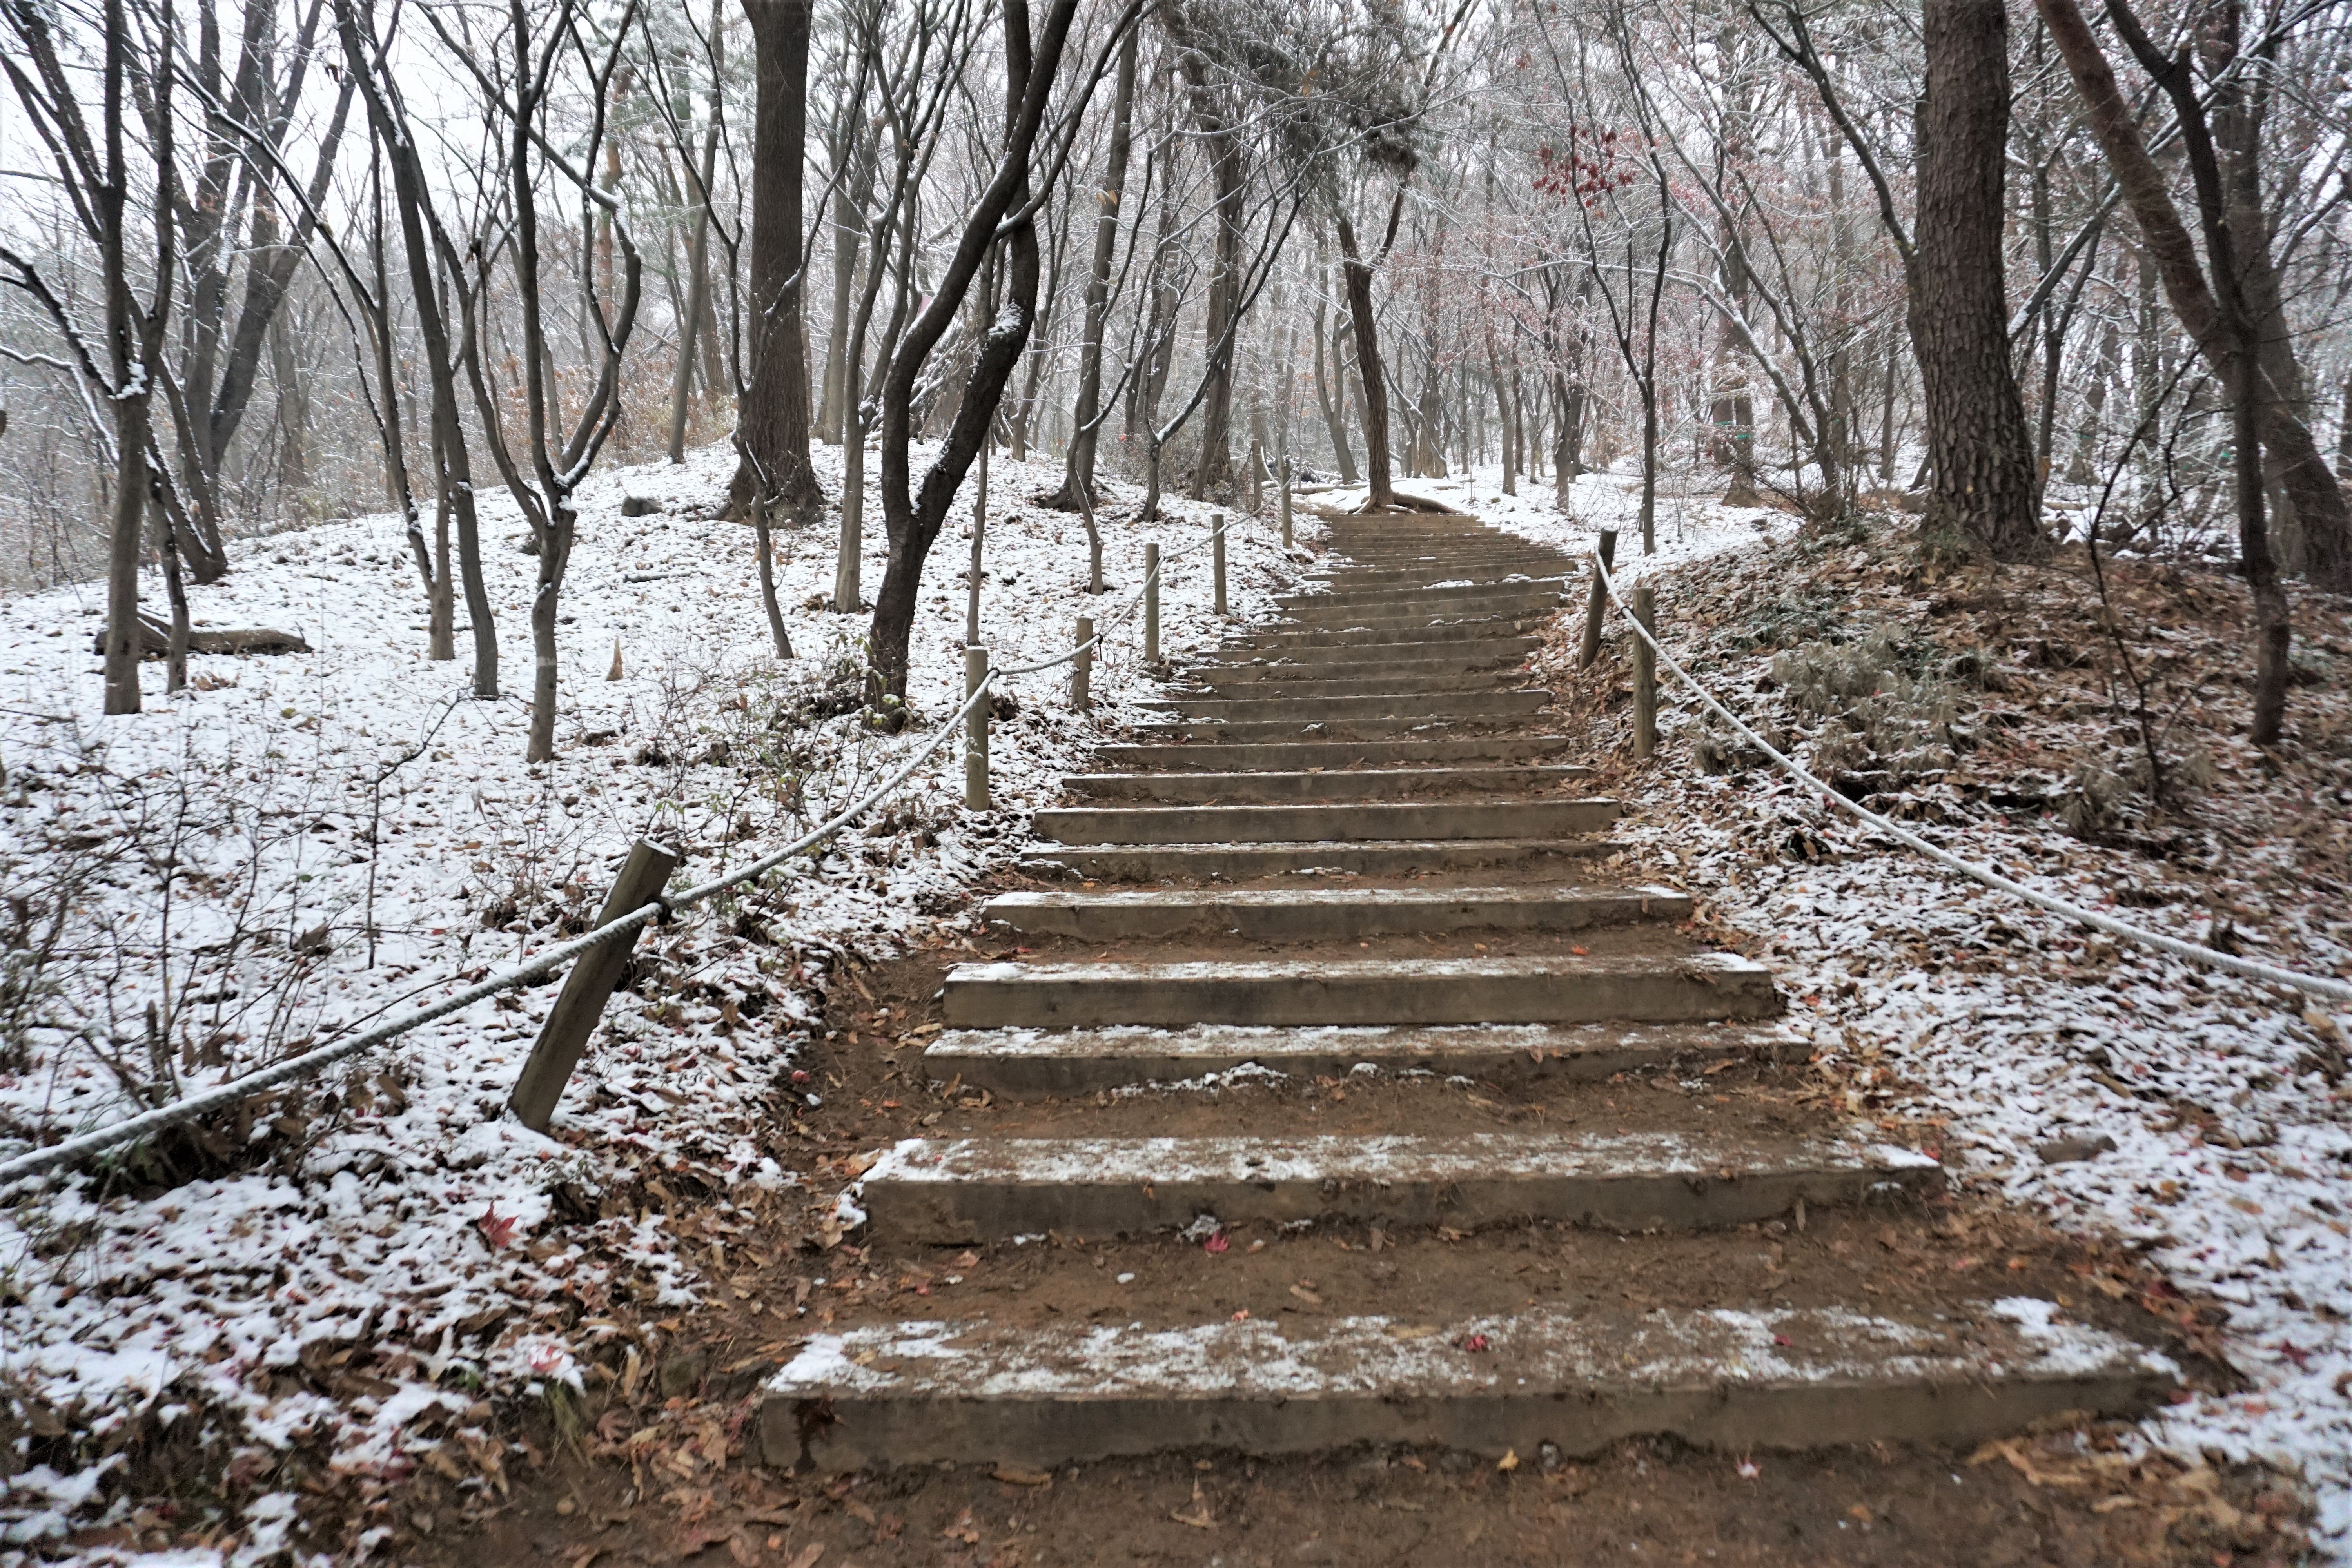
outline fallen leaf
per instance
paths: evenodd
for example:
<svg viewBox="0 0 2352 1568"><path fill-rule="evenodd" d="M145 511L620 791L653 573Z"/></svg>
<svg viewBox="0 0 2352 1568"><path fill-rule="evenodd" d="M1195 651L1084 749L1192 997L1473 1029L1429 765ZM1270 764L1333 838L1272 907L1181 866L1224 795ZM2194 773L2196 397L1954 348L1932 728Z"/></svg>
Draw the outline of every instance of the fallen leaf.
<svg viewBox="0 0 2352 1568"><path fill-rule="evenodd" d="M1514 1449L1507 1449L1507 1452L1497 1463L1496 1468L1498 1471L1507 1473L1515 1470L1519 1467L1520 1461Z"/></svg>
<svg viewBox="0 0 2352 1568"><path fill-rule="evenodd" d="M1322 1298L1314 1291L1300 1285L1292 1285L1288 1293L1312 1307L1319 1307L1323 1305Z"/></svg>
<svg viewBox="0 0 2352 1568"><path fill-rule="evenodd" d="M487 1242L493 1250L502 1249L511 1243L520 1222L520 1215L498 1215L494 1199L475 1223Z"/></svg>
<svg viewBox="0 0 2352 1568"><path fill-rule="evenodd" d="M1229 1250L1230 1243L1223 1232L1216 1232L1208 1237L1202 1244L1203 1251L1212 1254L1222 1254Z"/></svg>

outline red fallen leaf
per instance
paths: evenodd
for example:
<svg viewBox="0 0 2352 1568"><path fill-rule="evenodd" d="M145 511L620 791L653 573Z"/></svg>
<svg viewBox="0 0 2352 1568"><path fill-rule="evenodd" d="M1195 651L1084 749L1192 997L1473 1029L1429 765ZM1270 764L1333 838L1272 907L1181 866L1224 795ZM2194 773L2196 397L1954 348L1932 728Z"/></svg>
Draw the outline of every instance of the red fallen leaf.
<svg viewBox="0 0 2352 1568"><path fill-rule="evenodd" d="M2294 1363L2299 1371L2310 1372L2311 1352L2297 1346L2291 1342L2283 1340L2278 1346L2281 1354Z"/></svg>
<svg viewBox="0 0 2352 1568"><path fill-rule="evenodd" d="M1923 1145L1920 1152L1927 1157L1932 1160L1940 1161L1940 1145Z"/></svg>
<svg viewBox="0 0 2352 1568"><path fill-rule="evenodd" d="M1213 1234L1204 1240L1202 1247L1204 1251L1211 1254L1222 1254L1229 1249L1230 1243L1223 1232Z"/></svg>
<svg viewBox="0 0 2352 1568"><path fill-rule="evenodd" d="M511 1243L520 1222L519 1216L497 1215L494 1200L476 1221L477 1227L493 1250L502 1249Z"/></svg>
<svg viewBox="0 0 2352 1568"><path fill-rule="evenodd" d="M1589 949L1580 946L1571 946L1570 952L1575 956L1589 956Z"/></svg>
<svg viewBox="0 0 2352 1568"><path fill-rule="evenodd" d="M1488 1352L1492 1347L1487 1336L1483 1333L1472 1333L1457 1342L1457 1348L1466 1352L1475 1353Z"/></svg>
<svg viewBox="0 0 2352 1568"><path fill-rule="evenodd" d="M1791 1345L1792 1342L1788 1336L1775 1332L1772 1337L1773 1343L1777 1346L1785 1347Z"/></svg>

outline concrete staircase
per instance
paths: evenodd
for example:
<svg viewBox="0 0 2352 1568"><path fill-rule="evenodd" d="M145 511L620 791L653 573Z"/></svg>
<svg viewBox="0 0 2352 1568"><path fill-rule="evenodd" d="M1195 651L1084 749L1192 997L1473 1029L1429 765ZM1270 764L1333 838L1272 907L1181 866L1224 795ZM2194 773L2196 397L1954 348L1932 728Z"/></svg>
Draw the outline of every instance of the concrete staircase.
<svg viewBox="0 0 2352 1568"><path fill-rule="evenodd" d="M1769 972L1677 933L1692 905L1679 890L1594 881L1619 805L1592 796L1523 666L1568 586L1564 557L1459 517L1333 518L1335 552L1321 582L1169 683L1161 710L1066 783L1071 805L1036 814L1035 890L1004 893L986 911L1019 947L947 974L928 1077L1029 1110L1019 1137L985 1130L905 1139L865 1173L872 1234L894 1246L986 1247L1018 1237L1154 1237L1184 1272L1224 1268L1227 1236L1378 1253L1386 1237L1433 1230L1465 1283L1496 1274L1495 1237L1538 1224L1619 1233L1631 1268L1646 1247L1871 1205L1906 1224L1944 1183L1936 1160L1832 1121L1790 1124L1741 1104L1790 1049ZM1444 1279L1420 1282L1415 1309L1328 1312L1303 1284L1283 1317L1188 1316L1168 1298L1108 1321L1017 1321L977 1314L857 1324L813 1335L766 1392L761 1431L770 1459L845 1468L946 1462L1039 1466L1198 1446L1279 1454L1381 1441L1571 1455L1645 1432L1730 1447L1982 1439L2060 1410L2137 1411L2170 1388L2169 1363L2035 1299L1725 1306L1726 1287L1701 1277L1669 1303L1430 1310ZM1671 1091L1650 1126L1619 1103L1631 1084ZM1395 1085L1379 1122L1347 1103L1349 1086ZM1245 1113L1209 1089L1246 1078L1271 1085Z"/></svg>

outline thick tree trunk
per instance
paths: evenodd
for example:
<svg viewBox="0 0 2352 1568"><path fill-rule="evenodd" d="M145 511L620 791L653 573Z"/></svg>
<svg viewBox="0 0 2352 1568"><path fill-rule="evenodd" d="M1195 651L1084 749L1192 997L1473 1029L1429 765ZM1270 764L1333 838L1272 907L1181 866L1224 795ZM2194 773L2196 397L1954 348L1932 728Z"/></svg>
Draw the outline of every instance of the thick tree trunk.
<svg viewBox="0 0 2352 1568"><path fill-rule="evenodd" d="M729 498L733 515L748 518L752 496L762 493L782 504L797 526L820 510L824 501L809 458L809 390L802 316L804 278L801 254L806 125L806 81L812 0L742 0L755 37L757 95L749 296L749 363L738 434L741 459Z"/></svg>
<svg viewBox="0 0 2352 1568"><path fill-rule="evenodd" d="M2006 16L2000 0L1926 0L1923 24L1927 81L1918 117L1918 232L1908 267L1908 324L1922 377L1934 483L1922 526L1951 547L1980 549L1998 560L2027 559L2042 548L2032 443L2009 356L2002 242L2005 216L2002 198L2010 102Z"/></svg>
<svg viewBox="0 0 2352 1568"><path fill-rule="evenodd" d="M1350 488L1360 481L1347 434L1344 407L1346 395L1338 339L1339 326L1335 319L1331 344L1332 365L1327 380L1324 330L1325 308L1318 301L1315 320L1315 370L1318 396L1341 482ZM2347 407L2352 410L2352 381L2347 381Z"/></svg>
<svg viewBox="0 0 2352 1568"><path fill-rule="evenodd" d="M1108 309L1109 286L1131 142L1132 109L1136 84L1139 32L1130 29L1120 54L1109 142L1085 300L1085 322L1072 435L1067 451L1064 485L1045 504L1062 510L1079 510L1089 513L1097 498L1095 467L1101 416L1100 397L1103 341Z"/></svg>
<svg viewBox="0 0 2352 1568"><path fill-rule="evenodd" d="M1183 66L1194 96L1196 121L1207 148L1214 192L1215 231L1213 270L1206 299L1203 327L1206 391L1202 403L1201 447L1191 490L1194 499L1202 499L1233 481L1233 464L1230 445L1236 315L1241 308L1241 250L1246 196L1243 143L1237 131L1210 108L1205 82L1205 65L1199 54L1187 52Z"/></svg>
<svg viewBox="0 0 2352 1568"><path fill-rule="evenodd" d="M1371 268L1362 259L1351 223L1343 213L1336 219L1336 232L1343 258L1342 271L1354 335L1362 430L1366 445L1367 510L1385 510L1395 506L1390 452L1389 409L1370 291Z"/></svg>
<svg viewBox="0 0 2352 1568"><path fill-rule="evenodd" d="M711 220L710 190L715 173L720 126L714 113L706 132L694 196L695 216L688 253L688 289L682 314L675 372L668 437L671 462L683 463L697 341L710 308L710 271L709 262L709 237ZM723 28L713 28L714 44L723 37ZM678 148L683 160L686 148Z"/></svg>

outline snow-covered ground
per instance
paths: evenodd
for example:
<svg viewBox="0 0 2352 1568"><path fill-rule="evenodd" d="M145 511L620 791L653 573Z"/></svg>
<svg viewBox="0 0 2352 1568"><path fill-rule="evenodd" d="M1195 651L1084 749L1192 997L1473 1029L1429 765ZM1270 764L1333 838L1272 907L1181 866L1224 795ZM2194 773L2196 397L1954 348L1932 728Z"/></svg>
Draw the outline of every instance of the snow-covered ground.
<svg viewBox="0 0 2352 1568"><path fill-rule="evenodd" d="M731 468L723 447L592 481L562 602L558 761L525 765L532 559L508 497L485 494L482 536L508 697L474 702L462 600L456 664L425 660L425 596L394 517L337 522L241 547L228 580L195 593L195 624L299 631L308 655L191 658L192 690L166 700L161 663L145 667L146 713L105 719L91 647L103 595L90 584L0 604L0 851L14 921L0 974L0 1155L234 1076L436 994L588 922L630 843L646 834L683 846L695 880L760 856L871 787L961 701L971 486L933 554L913 639L909 730L883 736L839 702L867 622L813 607L832 584L836 521L779 537L779 592L798 659L772 658L749 527L708 520ZM682 1203L724 1213L787 1181L752 1142L842 957L960 921L966 886L1019 847L1026 816L1139 690L1139 617L1126 619L1094 667L1095 715L1068 712L1066 668L1009 680L1020 710L995 727L992 815L965 815L955 741L823 860L644 942L658 976L615 1000L546 1138L504 1116L504 1102L556 987L488 1001L110 1177L22 1184L0 1200L0 1436L16 1443L0 1510L0 1563L94 1525L190 1531L189 1503L138 1495L137 1456L166 1446L227 1479L213 1536L240 1561L304 1543L293 1504L303 1485L381 1483L462 1450L468 1476L499 1468L485 1403L578 1387L585 1352L619 1331L612 1306L687 1307L701 1274L668 1240L664 1214ZM1205 535L1209 508L1171 500L1170 520L1142 528L1123 486L1102 515L1109 594L1087 596L1083 523L1033 503L1059 481L1058 464L996 462L982 623L1002 666L1066 651L1076 616L1123 608L1140 584L1144 541L1175 550ZM1236 520L1230 540L1232 608L1257 616L1292 574L1271 520ZM1166 565L1162 644L1171 654L1215 640L1207 550ZM863 576L869 598L882 577L879 518L869 518ZM820 477L837 492L839 450L819 448ZM623 517L625 496L659 503L651 515Z"/></svg>
<svg viewBox="0 0 2352 1568"><path fill-rule="evenodd" d="M1954 1172L2082 1234L2117 1238L2116 1267L2085 1276L2084 1290L2137 1294L2244 1375L2242 1393L2195 1398L2143 1426L2147 1441L2188 1458L2264 1458L2302 1475L2315 1495L2327 1560L2352 1563L2352 1079L2344 1073L2347 1015L2322 1003L2120 943L1948 872L1805 794L1770 766L1714 778L1690 765L1697 704L1661 672L1664 763L1642 774L1643 807L1622 827L1639 870L1700 894L1704 912L1777 965L1823 1070L1856 1112L1935 1127ZM2289 727L2302 736L2301 768L2274 779L2242 737L2243 689L2217 683L2209 745L2216 779L2195 797L2193 844L2171 856L2084 842L2048 807L1996 806L2005 784L1994 745L1893 803L1932 842L2043 891L2189 942L2235 938L2252 956L2308 973L2352 979L2341 836L2352 773L2340 760L2352 647L2342 604L2299 597L2304 656L2336 677L2294 689ZM1897 583L1892 547L1798 563L1794 518L1680 496L1660 505L1660 554L1645 562L1630 531L1618 542L1625 577L1661 583L1663 639L1734 712L1786 726L1765 675L1772 652L1732 637L1749 602L1818 589L1849 638L1874 623L1914 617L1928 590ZM1501 499L1491 482L1402 484L1581 555L1604 519L1631 531L1639 479L1620 471L1580 478L1565 517L1548 493ZM2036 723L2104 722L2108 706L2062 693L2014 703ZM2029 650L2028 625L2001 653L2029 695L2050 650ZM2042 603L2063 634L2083 641L2096 601L2067 612L2060 592ZM2187 585L2227 608L2243 591L2231 578L2210 574ZM2179 631L2134 630L2156 649L2195 647ZM2242 644L2197 650L2233 668ZM1622 658L1604 662L1590 684L1622 680ZM1557 663L1546 674L1564 692L1578 678Z"/></svg>

